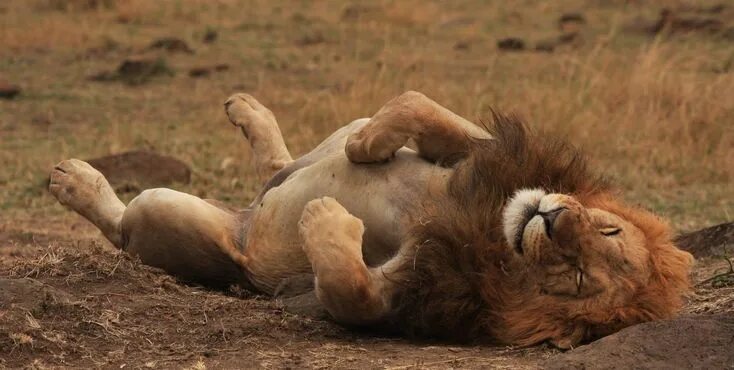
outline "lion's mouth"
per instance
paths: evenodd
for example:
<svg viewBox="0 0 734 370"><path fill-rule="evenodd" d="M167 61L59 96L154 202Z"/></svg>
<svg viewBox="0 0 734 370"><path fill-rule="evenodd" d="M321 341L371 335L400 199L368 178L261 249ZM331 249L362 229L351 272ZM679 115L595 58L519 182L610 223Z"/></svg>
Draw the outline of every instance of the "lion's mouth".
<svg viewBox="0 0 734 370"><path fill-rule="evenodd" d="M537 204L527 204L523 209L520 223L515 236L514 245L515 251L521 255L524 253L523 242L523 236L525 229L534 216L537 214L539 205Z"/></svg>

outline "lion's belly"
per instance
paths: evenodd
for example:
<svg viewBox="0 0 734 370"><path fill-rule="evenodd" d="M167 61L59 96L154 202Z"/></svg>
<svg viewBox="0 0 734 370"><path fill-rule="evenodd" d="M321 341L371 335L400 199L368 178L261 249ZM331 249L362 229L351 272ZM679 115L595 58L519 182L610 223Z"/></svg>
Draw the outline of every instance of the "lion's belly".
<svg viewBox="0 0 734 370"><path fill-rule="evenodd" d="M250 277L254 285L265 292L270 292L282 279L297 273L311 272L311 267L301 248L302 241L298 233L297 224L307 201L325 196L333 197L351 213L362 220L366 227L363 246L363 254L368 265L378 265L396 253L416 211L426 199L441 193L450 170L433 165L420 158L411 149L403 148L390 163L368 165L351 163L341 151L330 154L312 164L293 173L280 185L269 190L254 207L245 249Z"/></svg>

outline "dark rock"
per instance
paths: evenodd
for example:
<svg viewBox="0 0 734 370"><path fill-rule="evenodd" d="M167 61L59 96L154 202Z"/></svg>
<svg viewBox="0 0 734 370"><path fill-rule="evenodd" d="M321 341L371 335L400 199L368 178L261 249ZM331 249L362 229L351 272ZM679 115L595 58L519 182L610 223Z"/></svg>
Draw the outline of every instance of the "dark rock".
<svg viewBox="0 0 734 370"><path fill-rule="evenodd" d="M107 179L114 188L119 191L138 191L148 188L160 187L170 185L174 183L190 183L191 171L186 164L174 158L149 151L131 151L88 160L89 164L104 174Z"/></svg>
<svg viewBox="0 0 734 370"><path fill-rule="evenodd" d="M137 57L130 57L123 61L117 70L117 74L120 79L133 84L146 82L155 76L164 75L172 75L173 73L164 58L157 58L142 56Z"/></svg>
<svg viewBox="0 0 734 370"><path fill-rule="evenodd" d="M219 64L212 66L204 66L194 67L189 70L189 77L204 77L208 76L213 72L220 72L225 71L229 69L229 65L225 64Z"/></svg>
<svg viewBox="0 0 734 370"><path fill-rule="evenodd" d="M523 39L511 37L512 38L508 38L502 39L497 42L497 46L500 50L513 51L520 51L525 49L525 43Z"/></svg>
<svg viewBox="0 0 734 370"><path fill-rule="evenodd" d="M454 44L453 49L456 50L465 51L470 49L470 42L468 41L458 41Z"/></svg>
<svg viewBox="0 0 734 370"><path fill-rule="evenodd" d="M566 13L560 16L558 22L559 24L568 23L578 23L585 24L586 20L584 16L580 13Z"/></svg>
<svg viewBox="0 0 734 370"><path fill-rule="evenodd" d="M0 80L0 98L5 99L11 99L17 96L21 92L21 88L18 86L10 83L1 79Z"/></svg>
<svg viewBox="0 0 734 370"><path fill-rule="evenodd" d="M669 9L663 9L657 22L651 27L650 32L654 34L663 33L667 33L671 34L682 33L701 32L716 33L722 31L724 26L722 21L714 18L702 17L684 17Z"/></svg>
<svg viewBox="0 0 734 370"><path fill-rule="evenodd" d="M317 30L305 31L300 37L295 40L295 44L299 46L307 46L319 44L325 42L326 40L322 32Z"/></svg>
<svg viewBox="0 0 734 370"><path fill-rule="evenodd" d="M165 50L169 52L181 52L190 54L194 54L194 50L190 48L186 42L178 38L170 37L166 37L155 40L149 45L148 49L156 49Z"/></svg>
<svg viewBox="0 0 734 370"><path fill-rule="evenodd" d="M680 248L689 252L697 258L706 257L724 254L730 252L734 249L734 222L728 222L699 230L679 235L675 240L676 245Z"/></svg>
<svg viewBox="0 0 734 370"><path fill-rule="evenodd" d="M687 316L669 320L650 322L633 326L589 344L550 358L540 365L540 368L549 369L680 369L727 368L734 363L734 313L707 316Z"/></svg>
<svg viewBox="0 0 734 370"><path fill-rule="evenodd" d="M341 15L341 21L357 21L362 20L373 19L377 17L382 13L382 9L378 6L362 4L353 4L344 8Z"/></svg>
<svg viewBox="0 0 734 370"><path fill-rule="evenodd" d="M556 37L551 38L538 41L535 45L535 51L544 52L552 52L559 47L564 45L568 45L572 47L577 47L583 42L581 37L579 33L564 33Z"/></svg>
<svg viewBox="0 0 734 370"><path fill-rule="evenodd" d="M211 68L207 67L194 67L189 70L189 76L192 77L203 77L207 76L211 74Z"/></svg>
<svg viewBox="0 0 734 370"><path fill-rule="evenodd" d="M558 26L561 31L565 33L574 33L579 32L582 27L586 24L586 19L582 14L578 13L566 13L561 16L558 20Z"/></svg>
<svg viewBox="0 0 734 370"><path fill-rule="evenodd" d="M127 57L118 67L116 71L104 71L89 77L90 80L97 81L122 81L132 85L142 84L157 76L170 76L174 74L173 70L169 66L164 58L144 55Z"/></svg>
<svg viewBox="0 0 734 370"><path fill-rule="evenodd" d="M211 29L206 31L203 37L203 42L206 43L212 43L218 39L218 32L215 30L211 30Z"/></svg>

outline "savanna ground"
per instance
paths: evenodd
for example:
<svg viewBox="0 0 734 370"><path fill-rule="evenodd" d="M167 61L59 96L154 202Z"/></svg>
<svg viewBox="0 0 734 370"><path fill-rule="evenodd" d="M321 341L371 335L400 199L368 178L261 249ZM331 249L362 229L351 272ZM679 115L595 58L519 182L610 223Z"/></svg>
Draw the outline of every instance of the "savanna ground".
<svg viewBox="0 0 734 370"><path fill-rule="evenodd" d="M385 101L408 89L421 91L459 114L477 122L489 116L490 108L519 114L538 128L567 138L588 153L595 167L614 180L627 198L669 218L677 231L684 232L734 219L734 38L703 30L652 35L642 26L654 23L663 5L716 19L734 28L734 3L717 12L707 8L714 2L592 0L487 2L476 0L430 2L413 0L364 2L318 1L278 1L8 0L0 2L0 78L22 86L21 96L0 102L0 277L34 279L15 291L13 303L0 302L0 367L344 367L356 368L465 367L530 367L558 352L545 345L529 349L424 343L349 331L330 323L287 314L277 303L241 291L215 292L185 285L112 250L88 222L62 208L45 190L46 173L60 160L73 157L85 159L132 149L152 149L181 159L194 170L190 184L172 184L175 189L244 206L259 191L246 142L226 120L221 103L233 92L248 91L274 111L293 155L305 153L339 126L355 118L372 115ZM511 36L524 38L529 46L559 35L557 19L568 11L584 14L580 37L550 53L499 51L496 40ZM90 76L114 69L124 58L137 54L156 54L165 73L138 84L92 81ZM693 312L721 309L721 290L699 286L686 311ZM145 50L153 39L173 36L186 41L194 53ZM726 263L715 260L700 262L694 277L699 282ZM188 71L224 63L230 67L195 79ZM217 39L206 43L202 40L215 32ZM136 193L121 194L126 202Z"/></svg>

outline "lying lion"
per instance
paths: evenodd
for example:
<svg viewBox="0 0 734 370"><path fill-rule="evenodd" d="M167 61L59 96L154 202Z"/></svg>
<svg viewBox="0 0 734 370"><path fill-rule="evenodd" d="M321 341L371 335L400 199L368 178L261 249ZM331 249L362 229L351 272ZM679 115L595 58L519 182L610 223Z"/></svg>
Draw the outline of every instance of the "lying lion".
<svg viewBox="0 0 734 370"><path fill-rule="evenodd" d="M50 191L59 201L93 222L114 245L184 280L211 285L237 284L271 296L282 282L296 275L312 274L316 296L336 322L351 325L398 328L405 333L462 340L485 338L501 343L527 345L547 341L564 349L640 322L671 317L681 307L683 295L688 291L692 256L674 247L668 225L647 211L624 205L601 179L589 173L583 159L565 144L529 134L516 118L495 114L489 128L478 127L417 92L408 92L388 102L370 119L359 119L338 130L309 153L293 161L285 145L273 113L248 94L236 94L224 103L229 120L242 131L251 144L258 174L268 182L249 207L238 212L214 202L168 189L147 189L125 207L101 173L82 161L73 159L60 162L51 173Z"/></svg>

